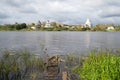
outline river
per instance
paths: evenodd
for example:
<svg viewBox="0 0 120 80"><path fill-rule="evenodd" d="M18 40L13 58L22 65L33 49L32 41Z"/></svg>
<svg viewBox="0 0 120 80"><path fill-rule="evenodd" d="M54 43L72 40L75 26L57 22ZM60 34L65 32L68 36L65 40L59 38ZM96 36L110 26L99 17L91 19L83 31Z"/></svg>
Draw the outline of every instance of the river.
<svg viewBox="0 0 120 80"><path fill-rule="evenodd" d="M91 50L98 49L120 49L120 33L118 32L55 32L41 31L43 32L36 31L38 32L33 31L29 32L30 31L24 32L6 31L8 32L1 31L0 34L0 49L1 51L6 49L12 51L28 50L29 51L33 53L40 54L44 54L45 49L48 54L57 54L61 55L68 54L89 54L87 53Z"/></svg>

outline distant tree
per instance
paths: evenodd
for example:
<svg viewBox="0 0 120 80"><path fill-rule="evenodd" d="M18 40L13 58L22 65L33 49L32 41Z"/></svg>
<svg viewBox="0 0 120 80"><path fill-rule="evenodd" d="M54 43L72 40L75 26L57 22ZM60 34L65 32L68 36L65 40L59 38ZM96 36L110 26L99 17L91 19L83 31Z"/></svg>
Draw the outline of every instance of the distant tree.
<svg viewBox="0 0 120 80"><path fill-rule="evenodd" d="M83 26L82 25L78 25L77 27L76 25L76 29L79 31L81 31Z"/></svg>
<svg viewBox="0 0 120 80"><path fill-rule="evenodd" d="M13 25L7 25L9 31L10 30L16 30L15 26Z"/></svg>
<svg viewBox="0 0 120 80"><path fill-rule="evenodd" d="M16 24L14 25L16 29L16 30L20 30L21 28L20 24Z"/></svg>
<svg viewBox="0 0 120 80"><path fill-rule="evenodd" d="M15 22L15 24L18 24L18 22Z"/></svg>
<svg viewBox="0 0 120 80"><path fill-rule="evenodd" d="M86 28L82 28L82 31L86 31L88 29Z"/></svg>
<svg viewBox="0 0 120 80"><path fill-rule="evenodd" d="M42 24L39 20L36 26L38 28L40 28Z"/></svg>
<svg viewBox="0 0 120 80"><path fill-rule="evenodd" d="M105 31L107 27L107 25L99 24L97 24L95 29L98 31Z"/></svg>
<svg viewBox="0 0 120 80"><path fill-rule="evenodd" d="M58 24L57 27L61 28L64 27L60 24Z"/></svg>
<svg viewBox="0 0 120 80"><path fill-rule="evenodd" d="M57 26L56 22L52 22L49 24L53 27L57 27Z"/></svg>
<svg viewBox="0 0 120 80"><path fill-rule="evenodd" d="M32 23L32 26L35 26L35 23Z"/></svg>
<svg viewBox="0 0 120 80"><path fill-rule="evenodd" d="M107 27L114 26L114 24L97 24L95 28L96 31L106 31Z"/></svg>
<svg viewBox="0 0 120 80"><path fill-rule="evenodd" d="M120 31L120 25L119 25L115 27L116 32L117 31Z"/></svg>
<svg viewBox="0 0 120 80"><path fill-rule="evenodd" d="M21 29L27 28L27 27L26 23L22 23L21 25Z"/></svg>
<svg viewBox="0 0 120 80"><path fill-rule="evenodd" d="M42 21L42 26L43 28L46 24L45 20L43 23Z"/></svg>
<svg viewBox="0 0 120 80"><path fill-rule="evenodd" d="M27 27L26 23L21 23L23 24L16 24L14 25L16 29L16 30L20 30L26 28L27 28Z"/></svg>

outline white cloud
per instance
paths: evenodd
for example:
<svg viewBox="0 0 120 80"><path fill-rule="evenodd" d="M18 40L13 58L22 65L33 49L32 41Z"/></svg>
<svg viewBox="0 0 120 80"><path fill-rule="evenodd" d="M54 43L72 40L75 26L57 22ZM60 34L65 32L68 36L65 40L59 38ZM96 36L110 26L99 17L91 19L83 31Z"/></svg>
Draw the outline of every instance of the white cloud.
<svg viewBox="0 0 120 80"><path fill-rule="evenodd" d="M60 3L56 1L55 2L49 3L49 7L50 5L49 9L54 12L76 12L77 10L75 7L65 3Z"/></svg>
<svg viewBox="0 0 120 80"><path fill-rule="evenodd" d="M45 20L49 19L51 20L65 22L69 23L78 24L84 23L87 17L91 18L93 24L100 23L106 23L113 22L117 24L120 22L115 20L119 20L120 14L120 1L118 0L1 0L0 5L0 18L1 22L0 23L4 22L5 23L23 22L34 22L38 20ZM5 22L4 20L5 18Z"/></svg>

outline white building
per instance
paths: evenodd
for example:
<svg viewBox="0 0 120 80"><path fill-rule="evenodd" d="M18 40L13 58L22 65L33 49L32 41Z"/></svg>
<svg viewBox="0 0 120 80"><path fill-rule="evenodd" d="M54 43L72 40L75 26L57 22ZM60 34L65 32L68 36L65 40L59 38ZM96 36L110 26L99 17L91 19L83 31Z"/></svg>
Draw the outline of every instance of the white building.
<svg viewBox="0 0 120 80"><path fill-rule="evenodd" d="M50 24L49 20L48 19L45 25L46 29L47 28L51 27Z"/></svg>
<svg viewBox="0 0 120 80"><path fill-rule="evenodd" d="M84 25L85 29L87 27L91 28L92 25L90 19L88 17Z"/></svg>
<svg viewBox="0 0 120 80"><path fill-rule="evenodd" d="M112 26L110 26L106 28L108 29L106 30L112 30L116 29Z"/></svg>
<svg viewBox="0 0 120 80"><path fill-rule="evenodd" d="M36 30L36 27L34 26L31 27L32 30Z"/></svg>

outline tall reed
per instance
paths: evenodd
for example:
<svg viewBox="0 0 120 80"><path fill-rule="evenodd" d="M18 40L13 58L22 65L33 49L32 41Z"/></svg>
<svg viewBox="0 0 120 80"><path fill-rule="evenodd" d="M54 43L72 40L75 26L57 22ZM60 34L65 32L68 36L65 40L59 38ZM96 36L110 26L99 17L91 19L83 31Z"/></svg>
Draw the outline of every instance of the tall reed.
<svg viewBox="0 0 120 80"><path fill-rule="evenodd" d="M17 52L11 52L7 50L6 49L3 53L3 55L0 60L0 80L22 80L26 79L24 80L29 80L31 76L34 76L30 74L33 74L38 73L37 76L39 76L43 73L44 69L44 62L41 56L37 56L33 54L31 54L31 53L27 51Z"/></svg>

